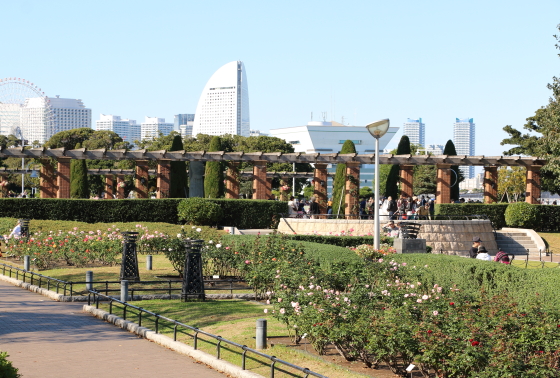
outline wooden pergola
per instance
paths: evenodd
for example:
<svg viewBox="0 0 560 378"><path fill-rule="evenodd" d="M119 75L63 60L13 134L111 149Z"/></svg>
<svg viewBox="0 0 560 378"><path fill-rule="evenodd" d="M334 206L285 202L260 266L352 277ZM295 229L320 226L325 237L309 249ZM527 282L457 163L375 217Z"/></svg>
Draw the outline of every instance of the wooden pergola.
<svg viewBox="0 0 560 378"><path fill-rule="evenodd" d="M101 169L88 171L88 174L106 175L106 198L113 198L113 193L119 198L124 198L124 189L120 183L124 181L124 175L135 174L137 198L148 198L147 178L151 174L157 175L157 198L167 198L169 191L170 161L221 161L227 163L226 180L226 198L239 198L239 177L253 176L253 199L268 199L271 195L271 181L273 177L289 178L294 177L313 178L314 189L323 213L326 209L327 192L326 183L328 175L326 167L330 164L346 164L348 176L359 177L361 164L374 164L375 154L322 154L243 152L170 151L124 150L88 150L84 148L75 150L36 148L28 149L20 148L0 148L0 158L33 158L43 161L40 176L40 188L41 198L70 198L70 160L75 159L108 160L134 160L137 167L133 170ZM410 197L413 191L413 165L435 165L437 169L437 182L436 199L437 203L450 203L451 166L483 166L485 170L484 177L484 194L485 202L489 203L497 201L497 167L502 166L521 166L527 169L526 194L526 201L535 204L540 196L540 169L546 164L546 160L535 157L509 156L424 155L397 155L387 154L378 156L380 164L400 164L401 194ZM314 165L314 173L292 172L267 172L266 167L267 163L309 163ZM360 179L346 181L346 205L348 209L354 208L358 199L349 193L355 193ZM238 166L242 162L253 163L253 172L239 172ZM0 169L0 175L11 173L26 173L21 170L12 170ZM50 164L46 164L48 158L57 159L57 171ZM148 169L148 161L157 161L157 170Z"/></svg>

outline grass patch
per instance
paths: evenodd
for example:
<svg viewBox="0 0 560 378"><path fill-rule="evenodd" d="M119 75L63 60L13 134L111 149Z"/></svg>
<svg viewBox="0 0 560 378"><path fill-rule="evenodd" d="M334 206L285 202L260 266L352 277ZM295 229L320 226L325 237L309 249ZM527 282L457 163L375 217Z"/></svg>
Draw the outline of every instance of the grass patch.
<svg viewBox="0 0 560 378"><path fill-rule="evenodd" d="M211 300L195 302L183 302L172 300L154 300L129 302L134 305L203 330L248 347L255 348L255 328L257 319L267 319L269 343L276 337L289 337L286 325L276 320L269 314L264 314L263 309L272 307L257 302L236 300L225 300L215 301ZM332 378L351 378L364 377L365 375L349 371L335 364L329 363L321 358L302 351L292 349L288 347L277 344L263 352L296 365L304 367ZM264 376L270 376L270 361L252 354L247 353L246 369ZM242 357L241 350L223 343L220 358L235 364L241 367ZM217 344L216 340L199 334L198 349L216 356ZM305 377L302 373L276 363L275 377ZM177 328L177 340L193 346L193 331ZM159 320L159 332L173 338L174 329L172 324L163 320ZM155 330L155 318L144 315L142 319L142 326ZM136 323L140 320L136 310L127 310L127 319ZM123 311L122 307L113 306L113 313L122 317ZM105 303L100 303L100 308L108 311L109 305Z"/></svg>

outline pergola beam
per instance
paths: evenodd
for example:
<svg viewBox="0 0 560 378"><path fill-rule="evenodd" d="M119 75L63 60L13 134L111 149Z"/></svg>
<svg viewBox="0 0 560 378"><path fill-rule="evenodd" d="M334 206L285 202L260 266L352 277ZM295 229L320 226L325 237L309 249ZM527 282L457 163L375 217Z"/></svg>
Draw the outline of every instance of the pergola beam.
<svg viewBox="0 0 560 378"><path fill-rule="evenodd" d="M34 158L38 159L51 158L63 158L101 160L153 160L190 161L233 161L246 162L265 161L269 163L318 163L329 164L350 163L373 164L375 155L371 154L358 155L354 154L322 154L318 153L308 154L295 153L231 152L220 151L216 152L196 151L197 152L175 151L171 152L163 150L159 151L135 150L131 151L123 150L88 150L84 148L72 150L36 148L28 149L20 148L4 148L0 150L0 158L12 157L17 158ZM546 165L546 160L537 157L507 156L473 156L459 155L455 156L441 155L398 155L386 154L380 156L380 164L419 165L428 165L447 164L465 166L540 166Z"/></svg>

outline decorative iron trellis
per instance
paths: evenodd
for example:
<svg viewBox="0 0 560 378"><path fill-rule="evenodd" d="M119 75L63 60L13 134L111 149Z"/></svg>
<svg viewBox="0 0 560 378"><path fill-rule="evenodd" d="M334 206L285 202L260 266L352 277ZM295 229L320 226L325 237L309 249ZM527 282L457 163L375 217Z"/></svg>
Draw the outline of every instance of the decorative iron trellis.
<svg viewBox="0 0 560 378"><path fill-rule="evenodd" d="M183 281L181 297L182 301L186 301L190 299L196 299L205 300L205 295L203 278L202 263L201 250L204 244L204 240L185 240L186 255L183 276Z"/></svg>
<svg viewBox="0 0 560 378"><path fill-rule="evenodd" d="M140 281L137 254L137 248L136 241L138 236L138 232L122 232L123 238L124 238L120 278L120 280Z"/></svg>

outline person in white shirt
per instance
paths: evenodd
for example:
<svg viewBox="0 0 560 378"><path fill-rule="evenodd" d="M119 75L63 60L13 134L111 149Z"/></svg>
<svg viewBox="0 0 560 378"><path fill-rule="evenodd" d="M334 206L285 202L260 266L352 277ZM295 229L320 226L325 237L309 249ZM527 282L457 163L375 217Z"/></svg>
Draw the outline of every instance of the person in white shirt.
<svg viewBox="0 0 560 378"><path fill-rule="evenodd" d="M478 251L478 255L477 253L476 259L484 260L485 261L491 261L493 260L491 256L488 253L488 252L484 246L479 246Z"/></svg>
<svg viewBox="0 0 560 378"><path fill-rule="evenodd" d="M298 206L293 196L291 196L288 202L289 216L290 217L295 217L297 214L297 210Z"/></svg>
<svg viewBox="0 0 560 378"><path fill-rule="evenodd" d="M20 238L22 234L21 225L22 227L21 221L17 220L19 221L10 234L8 238L14 237L16 238Z"/></svg>

